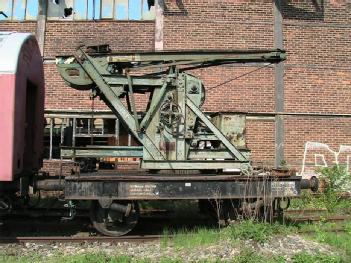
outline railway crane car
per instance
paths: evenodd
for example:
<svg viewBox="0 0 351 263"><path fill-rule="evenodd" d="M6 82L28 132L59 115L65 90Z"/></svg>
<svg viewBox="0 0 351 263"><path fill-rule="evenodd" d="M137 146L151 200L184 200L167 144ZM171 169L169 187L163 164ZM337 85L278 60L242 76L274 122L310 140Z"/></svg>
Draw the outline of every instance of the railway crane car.
<svg viewBox="0 0 351 263"><path fill-rule="evenodd" d="M0 172L0 208L4 212L8 206L6 196L8 192L19 192L19 196L26 196L30 187L34 191L61 190L74 216L74 203L82 200L91 202L91 220L96 229L103 234L113 236L123 235L133 229L139 218L139 201L156 200L198 200L203 210L214 211L220 220L226 222L241 214L250 215L255 209L261 217L272 218L273 214L282 210L284 201L299 196L303 188L316 188L316 182L301 179L291 171L280 169L257 169L251 165L243 134L245 117L224 113L208 116L200 109L205 100L205 89L203 81L189 72L194 69L238 63L261 63L276 64L285 60L285 51L277 49L266 50L186 51L139 52L112 52L108 45L78 47L75 53L60 56L56 58L58 72L68 85L79 90L91 90L91 97L98 97L107 105L140 146L80 147L65 147L61 149L61 158L94 157L141 157L141 169L129 172L121 171L77 173L57 179L38 175L42 142L44 85L40 53L33 36L16 33L1 33L0 38L0 55L8 57L9 63L0 63L0 85L6 92L0 98L1 152L2 168ZM140 93L149 95L149 102L142 114L137 112L138 106L135 96Z"/></svg>

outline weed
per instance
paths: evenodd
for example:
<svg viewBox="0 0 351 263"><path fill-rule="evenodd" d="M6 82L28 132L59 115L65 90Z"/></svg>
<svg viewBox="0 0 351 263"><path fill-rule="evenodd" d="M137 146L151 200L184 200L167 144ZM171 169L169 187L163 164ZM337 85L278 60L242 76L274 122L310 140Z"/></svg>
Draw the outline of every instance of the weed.
<svg viewBox="0 0 351 263"><path fill-rule="evenodd" d="M2 254L1 252L0 257L0 262L9 263L31 263L42 262L43 260L40 256L36 255L28 256L17 256Z"/></svg>
<svg viewBox="0 0 351 263"><path fill-rule="evenodd" d="M319 242L327 244L337 249L343 257L342 256L343 262L351 262L351 222L347 222L344 226L346 232L335 232L329 231L335 229L336 224L334 223L323 222L316 224L310 226L310 229L314 231L314 233L309 235L308 237L313 239ZM320 261L323 262L340 262L338 261Z"/></svg>
<svg viewBox="0 0 351 263"><path fill-rule="evenodd" d="M337 166L323 168L316 171L320 174L320 178L326 181L326 187L324 191L321 195L316 196L311 193L311 191L307 190L302 191L301 197L293 200L291 203L291 208L302 209L326 209L330 213L342 213L351 214L351 203L349 200L345 200L341 199L341 193L345 190L345 186L349 186L351 182L351 177L346 171L344 167L336 165Z"/></svg>
<svg viewBox="0 0 351 263"><path fill-rule="evenodd" d="M298 253L293 256L292 261L294 263L342 263L344 262L342 258L339 256L329 255L320 253L318 254L313 254L313 255L306 252L301 252L303 253Z"/></svg>
<svg viewBox="0 0 351 263"><path fill-rule="evenodd" d="M290 208L293 209L321 209L325 208L324 199L319 196L314 196L310 190L303 190L300 197L298 198L294 198L291 203Z"/></svg>
<svg viewBox="0 0 351 263"><path fill-rule="evenodd" d="M190 230L184 229L179 231L175 233L173 233L173 237L172 242L177 249L182 248L186 248L191 249L206 245L213 244L217 243L224 239L224 236L225 232L212 229L202 228L198 228L194 230Z"/></svg>
<svg viewBox="0 0 351 263"><path fill-rule="evenodd" d="M268 258L263 256L259 254L255 251L250 249L245 249L241 251L239 255L238 255L233 259L233 263L284 263L285 261L286 260L282 257L276 257Z"/></svg>
<svg viewBox="0 0 351 263"><path fill-rule="evenodd" d="M336 208L337 208L340 201L340 193L344 190L345 186L349 184L351 179L347 171L343 166L336 165L330 168L328 167L316 171L321 174L320 175L326 182L326 188L322 196L322 198L326 207L329 212L335 212Z"/></svg>
<svg viewBox="0 0 351 263"><path fill-rule="evenodd" d="M255 241L260 243L264 243L267 239L273 235L287 233L289 229L285 226L278 223L271 224L262 222L257 222L253 220L246 220L244 221L240 221L239 223L231 225L230 230L232 240L233 239L251 239Z"/></svg>
<svg viewBox="0 0 351 263"><path fill-rule="evenodd" d="M104 253L89 253L85 254L80 254L68 256L59 256L57 255L50 260L47 260L51 263L58 263L62 262L69 263L128 263L133 262L132 258L131 257L122 255L118 256L111 256L107 255ZM144 261L145 263L149 261Z"/></svg>

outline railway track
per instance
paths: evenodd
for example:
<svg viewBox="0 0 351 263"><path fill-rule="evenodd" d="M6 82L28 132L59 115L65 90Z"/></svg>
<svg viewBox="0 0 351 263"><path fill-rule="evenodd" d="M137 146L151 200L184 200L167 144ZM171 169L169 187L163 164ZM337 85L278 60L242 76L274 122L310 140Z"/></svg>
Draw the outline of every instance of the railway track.
<svg viewBox="0 0 351 263"><path fill-rule="evenodd" d="M332 222L339 222L349 220L351 220L351 215L328 215L326 209L297 209L295 210L288 210L284 212L284 217L285 219L295 223L301 223L306 222L311 223L323 221Z"/></svg>
<svg viewBox="0 0 351 263"><path fill-rule="evenodd" d="M160 235L140 235L130 236L125 236L118 237L96 236L83 236L85 237L79 236L34 236L30 237L25 236L7 237L0 237L0 243L83 243L87 242L91 243L94 242L107 243L105 242L112 243L122 243L120 242L138 243L153 242L159 240L164 236Z"/></svg>
<svg viewBox="0 0 351 263"><path fill-rule="evenodd" d="M133 235L129 235L118 237L96 236L84 231L83 232L79 231L71 236L67 232L65 236L60 236L61 231L56 231L57 234L51 233L52 236L37 232L32 232L31 236L26 236L27 232L23 231L24 235L14 231L7 236L0 236L0 243L77 243L89 243L96 242L107 243L105 242L114 243L128 242L131 243L138 243L153 242L161 239L165 237L160 232L156 233L148 232L136 233ZM325 209L295 209L293 210L288 210L284 212L284 217L286 222L299 223L316 223L321 221L328 222L334 222L338 223L338 228L330 230L332 232L341 232L345 231L342 226L344 221L351 220L351 215L328 215L327 210ZM150 222L146 221L144 226L150 229L155 226L149 224ZM160 225L159 217L156 223ZM50 226L52 222L45 222ZM313 232L313 230L308 230L307 232ZM39 225L43 227L43 223ZM48 231L43 233L49 233Z"/></svg>

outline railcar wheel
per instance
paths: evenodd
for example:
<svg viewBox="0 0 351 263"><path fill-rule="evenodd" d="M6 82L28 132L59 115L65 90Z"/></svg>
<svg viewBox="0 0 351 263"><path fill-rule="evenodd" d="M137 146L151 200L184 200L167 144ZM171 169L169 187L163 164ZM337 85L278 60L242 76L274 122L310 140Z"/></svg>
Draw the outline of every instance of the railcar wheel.
<svg viewBox="0 0 351 263"><path fill-rule="evenodd" d="M139 207L137 202L131 202L113 201L111 205L107 208L103 208L98 201L93 201L91 206L90 215L92 223L96 230L102 234L109 236L120 236L125 234L129 232L134 228L138 221L139 217Z"/></svg>

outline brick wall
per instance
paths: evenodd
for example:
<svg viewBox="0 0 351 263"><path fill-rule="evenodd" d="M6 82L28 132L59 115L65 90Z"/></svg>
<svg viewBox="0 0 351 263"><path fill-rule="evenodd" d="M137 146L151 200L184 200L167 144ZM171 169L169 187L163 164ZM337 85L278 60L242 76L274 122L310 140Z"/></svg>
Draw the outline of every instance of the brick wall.
<svg viewBox="0 0 351 263"><path fill-rule="evenodd" d="M35 34L36 30L36 22L7 22L1 21L0 24L0 31L10 31L15 32L13 31L22 32L26 32Z"/></svg>
<svg viewBox="0 0 351 263"><path fill-rule="evenodd" d="M83 44L88 45L105 44L109 44L112 49L117 51L134 50L149 50L153 49L154 41L154 22L146 21L141 22L135 21L128 22L114 21L80 21L74 22L52 21L48 21L46 26L45 41L45 46L44 50L45 58L53 58L57 55L68 54L72 54L77 47Z"/></svg>
<svg viewBox="0 0 351 263"><path fill-rule="evenodd" d="M287 51L288 59L285 63L284 81L285 111L304 113L349 113L351 99L351 46L349 42L351 38L351 5L345 0L306 1L292 0L282 2L284 47ZM193 49L253 49L274 47L274 1L266 0L184 0L180 1L166 0L164 15L164 50ZM271 112L275 111L274 92L274 67L268 67L223 85L221 83L255 69L255 66L223 66L192 71L193 74L202 78L207 89L206 100L203 109L207 111L230 111ZM46 59L52 59L59 54L72 53L79 44L109 43L114 50L153 50L154 46L155 25L153 21L143 22L108 21L90 22L61 22L49 21L46 26L44 55ZM285 158L292 166L301 166L304 150L304 144L309 141L316 141L327 144L335 150L340 144L349 145L351 120L346 118L334 118L296 117L284 117L285 133ZM90 109L89 92L76 91L66 87L58 75L54 64L45 64L46 89L46 109ZM252 149L254 162L274 163L274 121L265 119L247 120L247 136L248 146ZM36 26L34 22L14 23L0 22L0 30L35 32ZM94 108L106 109L104 104L97 101ZM146 97L141 96L137 99L145 106Z"/></svg>
<svg viewBox="0 0 351 263"><path fill-rule="evenodd" d="M285 110L292 112L330 113L339 114L350 114L351 76L351 48L348 43L351 36L351 5L341 0L324 1L324 5L317 8L313 6L312 1L292 1L283 5L284 33L284 45L288 52L288 59L285 70ZM351 119L347 118L286 117L284 120L286 133L285 142L285 157L288 163L301 170L306 142L319 142L328 145L330 150L316 149L307 149L307 156L305 162L308 166L314 167L315 154L323 155L327 164L331 165L335 163L334 152L338 152L341 145L350 145ZM340 164L346 164L345 159L340 153Z"/></svg>

